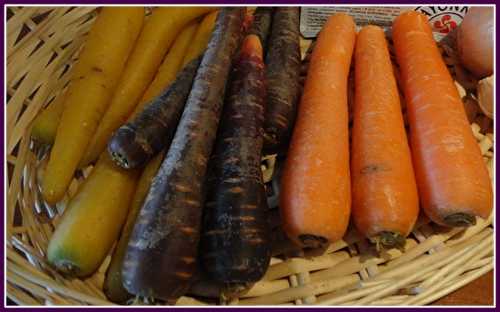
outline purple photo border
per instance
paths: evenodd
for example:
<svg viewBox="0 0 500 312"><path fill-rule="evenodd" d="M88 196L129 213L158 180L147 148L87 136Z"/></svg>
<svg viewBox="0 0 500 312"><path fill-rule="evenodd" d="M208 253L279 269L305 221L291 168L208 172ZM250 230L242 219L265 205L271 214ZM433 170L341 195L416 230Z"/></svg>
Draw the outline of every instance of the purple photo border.
<svg viewBox="0 0 500 312"><path fill-rule="evenodd" d="M63 1L51 0L40 1L32 0L10 0L3 2L3 8L2 12L4 20L2 24L2 37L3 46L2 50L3 70L2 80L6 78L5 41L6 5L19 5L64 4L73 5L84 4L89 5L94 4L98 5L117 4L149 4L153 5L162 4L183 4L248 5L314 5L321 4L328 5L351 4L424 4L429 5L450 4L451 1L433 0L435 1L389 1L385 0L373 1L313 0L290 1L284 0L273 0L249 1L227 0L169 1L139 1L127 0L115 1L117 0L97 1L67 0ZM287 311L291 308L316 311L328 311L332 309L339 309L353 311L362 311L376 309L385 309L411 311L416 311L423 308L411 308L399 307L389 308L385 307L381 308L374 307L366 308L324 307L303 307L299 306L287 308L255 307L212 307L176 307L174 309L181 309L185 311L209 309L223 309L227 311L238 310L253 310L255 309L273 311ZM4 163L0 170L3 187L3 196L4 210L6 209L7 177L6 179L7 162L5 148L6 141L5 124L2 125L2 129L3 159ZM2 310L7 309L14 309L17 311L28 311L33 309L25 307L6 306L7 301L5 289L6 277L5 264L3 263L2 267L4 279L1 284L1 290L4 295L3 306ZM104 307L79 307L71 308L41 307L37 309L48 310L70 309L73 311L85 311L90 308L94 311L99 310L110 309ZM150 311L155 310L173 309L174 307L150 307L120 306L119 309L137 309ZM4 243L1 250L2 256L2 262L5 262L5 246L6 242L5 233L5 212L3 215L3 228L0 235L1 239ZM1 110L3 124L5 121L6 97L6 85L4 80L3 84L2 100L3 104ZM427 311L448 308L460 310L469 308L445 307L440 307L428 306L424 307ZM477 1L470 1L470 5L483 4L487 4L496 5L496 1L488 1L481 0ZM474 307L475 310L491 310L491 307ZM495 163L495 169L498 165L498 156ZM499 109L496 101L495 103L495 110ZM466 4L464 3L451 3L454 5ZM498 32L496 32L496 42L498 42ZM494 149L498 148L496 139ZM498 48L496 54L496 60L498 60ZM498 89L496 89L496 98L498 98ZM496 287L494 290L496 296L498 293ZM495 185L495 192L499 191ZM496 281L496 272L494 272Z"/></svg>
<svg viewBox="0 0 500 312"><path fill-rule="evenodd" d="M304 0L300 1L280 0L240 1L242 0L194 0L190 1L174 0L147 1L133 0L123 0L119 1L113 0L96 1L68 0L39 0L6 0L4 4L31 4L35 5L46 4L64 4L73 5L84 4L88 5L125 4L148 4L152 5L169 4L201 4L208 5L212 4L221 5L245 5L249 6L266 5L316 5L321 4L328 5L353 4L357 5L368 4L390 4L394 5L403 4L417 4L426 5L451 4L455 5L474 4L496 4L495 0L486 1L484 0L475 0L468 3L465 1L461 1L458 3L449 0L419 1L411 1L407 0L393 1L382 0L378 1L370 0L366 1L332 0Z"/></svg>

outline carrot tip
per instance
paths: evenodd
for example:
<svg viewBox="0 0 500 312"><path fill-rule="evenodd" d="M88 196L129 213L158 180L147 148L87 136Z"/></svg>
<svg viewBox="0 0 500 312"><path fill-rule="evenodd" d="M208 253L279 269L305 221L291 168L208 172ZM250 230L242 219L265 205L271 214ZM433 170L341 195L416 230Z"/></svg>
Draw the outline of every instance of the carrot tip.
<svg viewBox="0 0 500 312"><path fill-rule="evenodd" d="M259 37L251 34L246 37L243 42L241 48L241 53L256 57L261 60L262 60L263 56L263 52L261 43Z"/></svg>
<svg viewBox="0 0 500 312"><path fill-rule="evenodd" d="M58 271L59 271L70 276L77 276L80 274L81 270L76 264L71 261L65 260L60 260L54 263Z"/></svg>
<svg viewBox="0 0 500 312"><path fill-rule="evenodd" d="M253 284L254 283L244 283L240 284L228 283L229 284L225 284L225 286L221 292L220 295L221 302L230 301L237 298L244 292L250 288Z"/></svg>
<svg viewBox="0 0 500 312"><path fill-rule="evenodd" d="M382 231L377 235L369 240L376 244L376 249L379 250L382 248L397 248L401 249L405 246L406 240L405 236L404 236L397 232L386 231Z"/></svg>
<svg viewBox="0 0 500 312"><path fill-rule="evenodd" d="M329 242L325 237L313 235L311 234L303 234L298 237L298 238L302 244L306 247L317 248L322 248L326 246Z"/></svg>
<svg viewBox="0 0 500 312"><path fill-rule="evenodd" d="M476 217L465 213L454 213L456 214L449 215L444 218L444 223L449 226L454 227L468 227L476 224Z"/></svg>
<svg viewBox="0 0 500 312"><path fill-rule="evenodd" d="M127 159L119 153L114 152L110 152L110 155L115 162L121 167L127 169L129 168L129 165Z"/></svg>
<svg viewBox="0 0 500 312"><path fill-rule="evenodd" d="M116 164L125 169L133 169L137 167L142 166L147 159L148 155L147 144L143 144L137 137L135 132L130 127L121 127L114 135L108 144L107 148L110 156ZM129 142L126 145L125 142Z"/></svg>

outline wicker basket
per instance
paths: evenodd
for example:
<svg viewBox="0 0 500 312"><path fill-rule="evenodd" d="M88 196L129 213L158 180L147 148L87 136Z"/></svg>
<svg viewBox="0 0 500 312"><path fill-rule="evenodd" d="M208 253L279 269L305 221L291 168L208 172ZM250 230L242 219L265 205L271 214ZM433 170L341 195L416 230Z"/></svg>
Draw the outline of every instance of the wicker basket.
<svg viewBox="0 0 500 312"><path fill-rule="evenodd" d="M21 305L111 305L102 292L104 274L111 257L109 255L96 274L86 279L68 279L52 269L45 260L47 245L67 201L91 169L75 178L65 199L55 207L48 206L41 200L37 179L44 167L47 151L30 141L31 122L41 109L63 90L68 81L68 70L75 59L95 16L95 7L66 8L62 7L10 7L8 11L7 34L7 78L8 97L7 114L7 152L8 174L7 221L7 297ZM265 277L238 298L232 299L221 298L218 287L202 279L194 285L188 295L180 298L177 305L229 304L260 305L424 305L440 298L493 269L493 232L492 219L478 221L476 225L467 229L445 229L430 222L422 216L407 241L405 250L392 249L379 252L352 228L341 241L334 243L325 250L300 250L293 247L280 230L280 221L276 203L278 188L276 179L272 180L273 172L279 165L272 156L263 161L264 175L271 191L269 200L273 208L271 214L275 229L272 263ZM474 125L473 129L491 173L493 136L480 134L480 126ZM452 70L456 62L449 54L445 59ZM304 52L309 43L304 41Z"/></svg>

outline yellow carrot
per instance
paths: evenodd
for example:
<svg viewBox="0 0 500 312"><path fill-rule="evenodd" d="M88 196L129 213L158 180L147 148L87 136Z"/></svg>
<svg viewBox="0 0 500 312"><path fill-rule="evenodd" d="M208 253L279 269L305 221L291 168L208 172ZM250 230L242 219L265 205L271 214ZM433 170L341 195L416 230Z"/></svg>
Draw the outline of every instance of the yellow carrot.
<svg viewBox="0 0 500 312"><path fill-rule="evenodd" d="M77 79L92 69L100 69L108 75L110 85L116 85L121 76L124 65L143 26L145 10L141 7L104 7L99 14L92 28L76 63L72 69L72 80Z"/></svg>
<svg viewBox="0 0 500 312"><path fill-rule="evenodd" d="M82 276L87 276L93 273L100 265L110 250L118 235L127 215L129 205L136 185L137 171L125 170L115 165L107 153L103 153L96 166L80 188L75 196L70 202L49 243L47 254L49 262L60 271L69 275Z"/></svg>
<svg viewBox="0 0 500 312"><path fill-rule="evenodd" d="M83 153L95 131L103 114L106 109L113 91L125 65L126 60L141 29L144 17L144 9L139 7L105 7L101 11L91 30L87 41L81 54L79 62L75 67L71 84L67 92L63 111L52 150L42 183L42 193L45 200L50 204L54 204L64 196Z"/></svg>
<svg viewBox="0 0 500 312"><path fill-rule="evenodd" d="M49 145L53 144L56 135L59 122L64 109L64 105L65 97L66 93L61 94L50 103L48 107L43 110L35 119L32 126L31 135L34 140Z"/></svg>
<svg viewBox="0 0 500 312"><path fill-rule="evenodd" d="M152 14L146 22L126 66L125 70L114 94L112 100L89 145L81 162L82 167L96 160L100 153L104 150L109 139L114 131L125 122L138 103L141 97L152 80L161 62L180 30L189 22L214 9L207 7L193 7L189 8L173 7L161 7L154 10Z"/></svg>
<svg viewBox="0 0 500 312"><path fill-rule="evenodd" d="M151 183L157 172L165 155L165 151L157 155L146 165L138 182L131 204L126 221L116 248L113 253L110 264L107 270L104 283L104 291L106 295L111 301L121 303L126 301L131 296L123 286L121 273L123 261L130 236L138 214L150 187Z"/></svg>
<svg viewBox="0 0 500 312"><path fill-rule="evenodd" d="M148 88L141 101L132 114L132 118L139 113L149 101L155 97L175 79L177 73L188 63L193 60L198 56L203 53L206 47L215 23L215 19L218 11L214 11L214 12L207 14L203 19L201 23L197 25L196 32L192 34L188 41L187 37L188 33L183 35L187 38L182 38L179 34L179 43L177 48L177 39L176 43L168 53L152 83ZM182 48L182 53L180 52Z"/></svg>
<svg viewBox="0 0 500 312"><path fill-rule="evenodd" d="M175 79L177 73L181 68L182 61L200 23L193 21L178 35L174 43L162 63L153 81L149 86L138 105L136 107L132 115L133 117L144 108L144 105L158 95L167 86Z"/></svg>
<svg viewBox="0 0 500 312"><path fill-rule="evenodd" d="M206 15L202 21L199 28L198 28L192 43L187 52L182 63L182 67L186 66L190 62L201 54L206 48L214 27L216 18L219 11L216 11Z"/></svg>

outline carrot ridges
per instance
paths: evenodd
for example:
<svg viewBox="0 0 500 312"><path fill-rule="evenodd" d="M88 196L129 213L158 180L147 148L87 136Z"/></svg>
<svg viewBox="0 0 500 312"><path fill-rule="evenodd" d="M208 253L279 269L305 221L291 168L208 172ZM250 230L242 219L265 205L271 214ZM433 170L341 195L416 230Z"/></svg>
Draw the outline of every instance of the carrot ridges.
<svg viewBox="0 0 500 312"><path fill-rule="evenodd" d="M243 42L239 56L234 65L216 145L212 155L210 172L207 179L207 202L205 206L201 249L202 251L203 266L210 277L230 288L258 281L266 272L270 259L269 229L265 191L260 164L263 141L262 136L262 129L265 101L264 65L262 58L262 48L257 35L248 35Z"/></svg>
<svg viewBox="0 0 500 312"><path fill-rule="evenodd" d="M351 143L352 218L353 222L360 233L381 247L388 248L404 245L406 236L410 233L418 216L418 196L411 156L403 120L397 85L384 32L380 27L370 25L362 28L357 36L354 56L355 60L354 80L355 88L352 114L353 120Z"/></svg>
<svg viewBox="0 0 500 312"><path fill-rule="evenodd" d="M133 231L126 255L122 273L125 288L133 294L141 296L151 296L165 300L174 300L184 294L188 289L193 277L187 278L186 274L193 274L197 269L197 263L182 261L187 257L197 257L202 215L201 205L185 205L186 201L202 203L204 200L202 184L206 175L207 160L211 152L215 137L222 108L221 100L224 96L226 80L230 70L230 65L240 39L244 12L244 8L224 8L219 11L213 33L198 70L173 140L158 173L154 179ZM185 277L176 275L176 272L183 272ZM182 192L177 191L180 186Z"/></svg>
<svg viewBox="0 0 500 312"><path fill-rule="evenodd" d="M191 89L192 83L201 60L201 56L188 64L178 75L174 82L169 86L162 93L147 104L143 111L136 116L133 120L122 126L116 131L108 144L108 151L116 163L123 168L130 169L142 166L149 160L163 149L168 147L171 141L180 118L187 98Z"/></svg>
<svg viewBox="0 0 500 312"><path fill-rule="evenodd" d="M392 30L396 59L400 68L401 80L407 107L407 112L410 134L413 160L421 205L425 213L432 221L444 226L471 226L475 217L488 218L493 208L493 195L492 184L478 145L470 127L464 107L456 87L434 39L426 16L418 12L410 11L401 14L394 20Z"/></svg>
<svg viewBox="0 0 500 312"><path fill-rule="evenodd" d="M285 232L292 241L303 247L316 246L334 242L341 239L348 227L351 205L351 186L349 164L349 141L347 91L347 85L350 65L355 42L355 24L352 18L345 14L336 14L328 19L316 42L311 59L296 121L281 178L280 199L280 207Z"/></svg>
<svg viewBox="0 0 500 312"><path fill-rule="evenodd" d="M272 21L272 17L274 9L273 7L258 7L254 13L254 19L247 34L253 34L258 36L260 40L263 50L267 52L267 46L268 38L271 27Z"/></svg>
<svg viewBox="0 0 500 312"><path fill-rule="evenodd" d="M299 22L299 7L279 7L274 10L272 26L271 32L269 36L269 44L265 59L266 67L266 79L268 88L267 103L264 125L264 151L267 153L283 152L286 148L293 128L297 112L297 106L300 94L300 68L301 64Z"/></svg>

